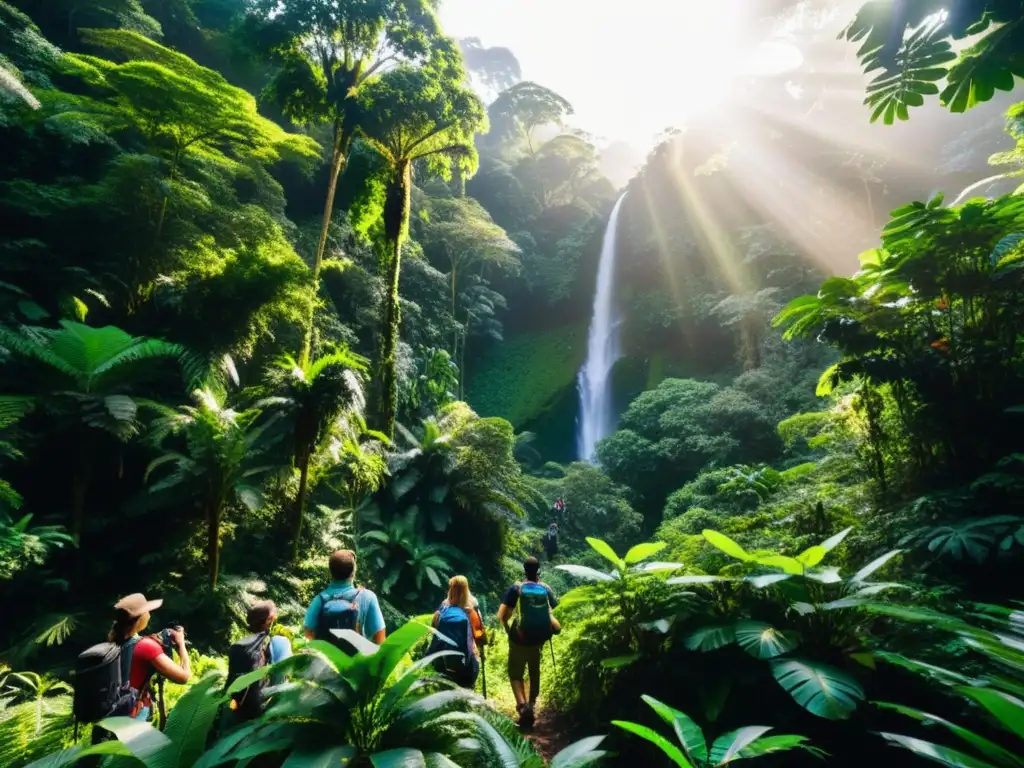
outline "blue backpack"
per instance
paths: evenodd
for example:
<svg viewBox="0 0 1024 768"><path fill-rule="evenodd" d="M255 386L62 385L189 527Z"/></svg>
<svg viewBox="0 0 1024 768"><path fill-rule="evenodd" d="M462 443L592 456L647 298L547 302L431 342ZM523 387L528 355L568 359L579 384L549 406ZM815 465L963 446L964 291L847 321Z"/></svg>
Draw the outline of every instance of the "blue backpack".
<svg viewBox="0 0 1024 768"><path fill-rule="evenodd" d="M321 603L321 607L316 629L316 637L320 640L326 640L347 653L352 653L351 645L331 632L332 629L340 630L347 629L358 633L360 629L359 617L360 609L357 600L358 596L362 591L362 587L354 588L354 594L349 587L342 592L331 594L329 590L322 592L319 596Z"/></svg>
<svg viewBox="0 0 1024 768"><path fill-rule="evenodd" d="M542 645L552 636L551 617L548 590L546 586L540 583L527 581L518 584L519 597L517 606L518 610L517 627L522 639L522 643L529 646Z"/></svg>
<svg viewBox="0 0 1024 768"><path fill-rule="evenodd" d="M435 637L428 652L456 651L464 655L460 657L447 655L434 661L434 667L439 672L460 673L471 667L473 637L471 620L468 614L463 608L456 606L447 606L441 610L436 631L450 642Z"/></svg>

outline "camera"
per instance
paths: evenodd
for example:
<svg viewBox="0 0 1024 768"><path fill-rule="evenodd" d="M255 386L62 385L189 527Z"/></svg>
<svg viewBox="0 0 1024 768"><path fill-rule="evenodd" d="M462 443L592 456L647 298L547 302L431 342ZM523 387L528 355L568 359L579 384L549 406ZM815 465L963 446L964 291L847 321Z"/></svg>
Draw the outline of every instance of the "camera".
<svg viewBox="0 0 1024 768"><path fill-rule="evenodd" d="M180 624L176 622L171 622L169 626L161 630L158 635L159 642L163 648L165 654L172 658L177 651L177 644L174 639L173 634L176 630L181 630L182 628Z"/></svg>

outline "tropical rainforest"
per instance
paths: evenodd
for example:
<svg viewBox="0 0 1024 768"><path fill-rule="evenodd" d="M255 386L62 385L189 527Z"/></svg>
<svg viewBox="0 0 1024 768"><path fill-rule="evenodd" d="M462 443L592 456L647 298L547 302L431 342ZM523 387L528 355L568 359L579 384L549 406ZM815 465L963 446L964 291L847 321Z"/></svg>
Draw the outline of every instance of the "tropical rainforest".
<svg viewBox="0 0 1024 768"><path fill-rule="evenodd" d="M745 3L740 45L752 49L784 39L803 59L783 72L743 72L719 104L668 127L637 159L575 122L572 100L525 75L515 51L441 29L442 0L0 0L0 765L289 766L721 766L741 759L767 766L945 765L966 768L1012 768L1024 764L1024 193L1024 103L1013 102L1024 71L1024 4L1019 0L757 0ZM116 600L135 591L164 600L150 627L185 626L193 679L168 687L162 723L105 721L118 738L95 746L71 709L76 655L106 637ZM497 608L528 557L538 556L563 629L544 650L538 720L531 732L517 729ZM276 668L290 680L255 722L224 729L226 654L256 599L273 599L297 654ZM359 583L378 594L389 638L352 657L302 635L304 609L328 582L327 557L338 548L357 552ZM467 575L490 637L476 690L454 688L422 660L433 614L454 574ZM580 392L600 261L611 247L618 351L607 380L612 427L588 456L579 452ZM689 101L687 83L703 71L664 72L663 101ZM605 66L653 78L643 63L610 49ZM558 524L559 552L545 554L544 531ZM617 233L603 242L617 200Z"/></svg>

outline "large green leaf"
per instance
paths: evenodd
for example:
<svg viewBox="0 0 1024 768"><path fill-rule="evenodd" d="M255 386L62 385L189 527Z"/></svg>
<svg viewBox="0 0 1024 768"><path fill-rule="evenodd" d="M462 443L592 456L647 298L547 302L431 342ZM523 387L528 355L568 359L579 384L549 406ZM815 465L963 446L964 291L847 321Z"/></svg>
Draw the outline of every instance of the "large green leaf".
<svg viewBox="0 0 1024 768"><path fill-rule="evenodd" d="M766 726L746 726L724 734L715 740L711 747L710 754L710 765L715 766L723 765L741 756L742 750L750 745L772 728Z"/></svg>
<svg viewBox="0 0 1024 768"><path fill-rule="evenodd" d="M115 734L118 740L130 751L132 755L148 765L151 761L155 761L160 752L171 744L170 738L146 722L126 717L112 717L101 721L99 725Z"/></svg>
<svg viewBox="0 0 1024 768"><path fill-rule="evenodd" d="M806 566L811 567L818 565L831 550L838 546L852 530L852 527L848 527L828 539L820 544L810 547L795 557L797 561Z"/></svg>
<svg viewBox="0 0 1024 768"><path fill-rule="evenodd" d="M710 544L726 554L739 560L748 561L754 559L740 545L727 536L717 531L706 529L701 533Z"/></svg>
<svg viewBox="0 0 1024 768"><path fill-rule="evenodd" d="M903 735L884 732L878 734L888 741L906 749L922 757L953 768L992 768L991 764L954 749L919 739Z"/></svg>
<svg viewBox="0 0 1024 768"><path fill-rule="evenodd" d="M793 650L798 644L796 638L789 633L784 632L762 622L744 621L736 624L734 629L736 641L744 651L756 658L763 659L773 658Z"/></svg>
<svg viewBox="0 0 1024 768"><path fill-rule="evenodd" d="M605 541L592 537L586 537L587 543L600 555L620 569L625 567L624 562Z"/></svg>
<svg viewBox="0 0 1024 768"><path fill-rule="evenodd" d="M155 759L147 761L148 768L183 768L194 765L204 751L208 734L216 718L222 700L219 694L223 681L223 674L211 673L188 689L169 714L165 733L171 743L162 749Z"/></svg>
<svg viewBox="0 0 1024 768"><path fill-rule="evenodd" d="M598 749L606 736L592 736L577 741L564 748L552 758L548 768L583 768L598 763L608 754L606 751Z"/></svg>
<svg viewBox="0 0 1024 768"><path fill-rule="evenodd" d="M799 748L812 752L820 757L824 757L825 753L807 744L807 737L789 734L779 734L781 735L764 736L749 744L739 751L736 759L752 758L776 752Z"/></svg>
<svg viewBox="0 0 1024 768"><path fill-rule="evenodd" d="M699 629L689 635L686 640L686 647L690 650L706 652L719 649L732 643L736 640L734 626L713 626Z"/></svg>
<svg viewBox="0 0 1024 768"><path fill-rule="evenodd" d="M992 688L973 686L962 686L957 688L961 693L975 701L986 710L1010 732L1024 739L1024 701L1004 692Z"/></svg>
<svg viewBox="0 0 1024 768"><path fill-rule="evenodd" d="M586 566L567 564L565 565L557 565L556 569L564 571L576 577L589 581L595 582L614 581L615 577L611 575Z"/></svg>
<svg viewBox="0 0 1024 768"><path fill-rule="evenodd" d="M778 659L771 662L773 675L777 681L797 702L811 713L827 719L844 719L850 716L864 696L863 690L858 682L846 672L824 664L792 659Z"/></svg>
<svg viewBox="0 0 1024 768"><path fill-rule="evenodd" d="M77 746L58 751L26 765L25 768L62 768L75 765L83 758L89 756L106 756L110 755L128 757L133 756L130 751L121 741L110 741L86 747Z"/></svg>
<svg viewBox="0 0 1024 768"><path fill-rule="evenodd" d="M663 542L648 542L636 545L629 549L624 558L625 564L635 564L656 554L665 548L667 544Z"/></svg>
<svg viewBox="0 0 1024 768"><path fill-rule="evenodd" d="M904 550L899 549L895 549L886 553L867 564L850 577L850 581L856 583L863 583L867 578L886 564L894 557Z"/></svg>
<svg viewBox="0 0 1024 768"><path fill-rule="evenodd" d="M792 575L800 575L805 573L807 566L795 558L775 554L777 555L760 556L751 558L762 565L781 569L784 573Z"/></svg>
<svg viewBox="0 0 1024 768"><path fill-rule="evenodd" d="M633 722L613 720L611 724L626 731L642 738L658 747L665 755L669 757L678 768L695 768L687 759L683 752L677 747L655 731L649 728Z"/></svg>
<svg viewBox="0 0 1024 768"><path fill-rule="evenodd" d="M878 707L898 712L915 719L926 724L935 723L941 725L963 740L969 743L988 758L1000 765L1004 765L1010 768L1018 768L1021 763L1021 759L1002 747L975 732L932 714L907 706L883 702L872 702Z"/></svg>
<svg viewBox="0 0 1024 768"><path fill-rule="evenodd" d="M667 723L672 727L677 739L682 746L688 758L698 766L702 766L707 760L707 747L703 732L695 722L684 713L669 706L648 695L640 697Z"/></svg>

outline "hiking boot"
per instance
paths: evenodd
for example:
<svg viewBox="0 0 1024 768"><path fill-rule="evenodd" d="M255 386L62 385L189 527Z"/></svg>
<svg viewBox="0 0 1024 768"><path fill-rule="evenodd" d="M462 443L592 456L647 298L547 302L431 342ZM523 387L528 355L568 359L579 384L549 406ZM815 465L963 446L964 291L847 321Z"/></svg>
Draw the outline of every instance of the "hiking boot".
<svg viewBox="0 0 1024 768"><path fill-rule="evenodd" d="M529 730L534 725L534 713L532 707L528 704L525 703L518 706L517 708L519 715L519 727L523 730Z"/></svg>

